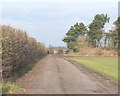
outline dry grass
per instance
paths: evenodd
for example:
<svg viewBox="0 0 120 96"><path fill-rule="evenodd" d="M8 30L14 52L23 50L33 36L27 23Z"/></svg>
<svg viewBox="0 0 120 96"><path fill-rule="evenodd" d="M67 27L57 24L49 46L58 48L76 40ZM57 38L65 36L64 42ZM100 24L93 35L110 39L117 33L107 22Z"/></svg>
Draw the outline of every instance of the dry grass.
<svg viewBox="0 0 120 96"><path fill-rule="evenodd" d="M81 48L80 47L79 52L75 53L72 51L69 52L69 54L73 55L86 56L117 56L118 54L118 52L114 50L109 50L101 48L94 48L88 47L86 48Z"/></svg>

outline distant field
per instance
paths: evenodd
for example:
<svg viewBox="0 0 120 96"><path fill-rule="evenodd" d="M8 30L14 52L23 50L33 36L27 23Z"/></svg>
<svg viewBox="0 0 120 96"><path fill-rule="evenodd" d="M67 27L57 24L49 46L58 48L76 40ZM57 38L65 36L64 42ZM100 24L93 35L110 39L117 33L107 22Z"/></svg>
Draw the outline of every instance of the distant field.
<svg viewBox="0 0 120 96"><path fill-rule="evenodd" d="M76 55L68 54L64 54L64 56L78 56L80 55Z"/></svg>
<svg viewBox="0 0 120 96"><path fill-rule="evenodd" d="M118 80L118 58L116 57L96 57L98 56L94 57L96 56L90 56L92 57L88 56L84 57L86 56L72 56L74 57L70 57L70 59L80 63L86 66L87 67L92 69L107 76L112 78L116 80Z"/></svg>

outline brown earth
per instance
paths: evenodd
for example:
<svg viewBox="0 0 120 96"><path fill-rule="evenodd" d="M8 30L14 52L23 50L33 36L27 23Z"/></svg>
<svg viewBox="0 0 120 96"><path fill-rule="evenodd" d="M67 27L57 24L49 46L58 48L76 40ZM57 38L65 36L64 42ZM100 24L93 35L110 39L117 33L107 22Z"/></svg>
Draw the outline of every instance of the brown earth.
<svg viewBox="0 0 120 96"><path fill-rule="evenodd" d="M17 81L17 85L18 84L25 89L16 93L19 94L99 94L112 93L117 93L118 91L118 89L117 82L114 82L103 77L98 74L94 73L95 72L90 72L87 68L78 66L77 65L70 62L59 56L55 55L50 55L45 58L34 67L33 70L26 74L21 78ZM81 65L80 63L79 65Z"/></svg>

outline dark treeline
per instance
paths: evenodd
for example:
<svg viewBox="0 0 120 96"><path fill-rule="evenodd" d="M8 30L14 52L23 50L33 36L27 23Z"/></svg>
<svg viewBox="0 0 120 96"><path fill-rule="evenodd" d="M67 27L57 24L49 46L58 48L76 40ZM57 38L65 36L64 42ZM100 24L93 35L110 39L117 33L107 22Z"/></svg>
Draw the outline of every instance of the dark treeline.
<svg viewBox="0 0 120 96"><path fill-rule="evenodd" d="M1 25L0 27L2 31L2 70L3 78L9 78L15 74L17 74L18 70L19 70L24 67L25 67L33 62L37 59L41 58L41 57L46 55L46 50L44 44L41 43L36 41L35 39L28 36L27 33L19 29L16 29L10 26Z"/></svg>
<svg viewBox="0 0 120 96"><path fill-rule="evenodd" d="M80 23L76 23L75 25L71 26L67 33L66 32L66 36L63 40L66 44L67 42L67 46L69 50L74 50L72 51L77 52L79 51L79 47L83 47L83 48L87 46L87 47L96 48L103 47L101 48L112 49L118 49L119 47L119 42L120 42L118 38L118 32L120 32L119 24L120 20L119 20L120 18L118 18L114 23L113 21L114 28L106 32L104 28L105 24L108 23L109 23L110 17L107 16L107 13L106 15L104 14L97 14L94 18L92 22L87 26L83 23L82 22Z"/></svg>

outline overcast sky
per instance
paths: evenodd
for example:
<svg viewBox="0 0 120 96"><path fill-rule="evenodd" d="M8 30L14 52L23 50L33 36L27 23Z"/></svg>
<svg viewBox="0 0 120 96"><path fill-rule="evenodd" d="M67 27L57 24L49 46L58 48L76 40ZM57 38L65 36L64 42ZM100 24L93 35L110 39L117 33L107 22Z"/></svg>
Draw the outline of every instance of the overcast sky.
<svg viewBox="0 0 120 96"><path fill-rule="evenodd" d="M115 21L118 15L118 1L120 0L1 0L0 3L1 7L0 9L2 10L0 14L1 16L0 20L0 24L12 25L13 27L22 29L27 31L28 35L37 39L38 41L43 42L44 42L47 47L50 44L56 46L63 46L67 45L61 40L64 38L66 32L69 30L70 26L71 26L77 22L82 22L86 24L86 26L89 25L96 13L97 14L102 14L100 13L107 14L111 18L109 24L107 24L105 29L109 29L114 21Z"/></svg>

